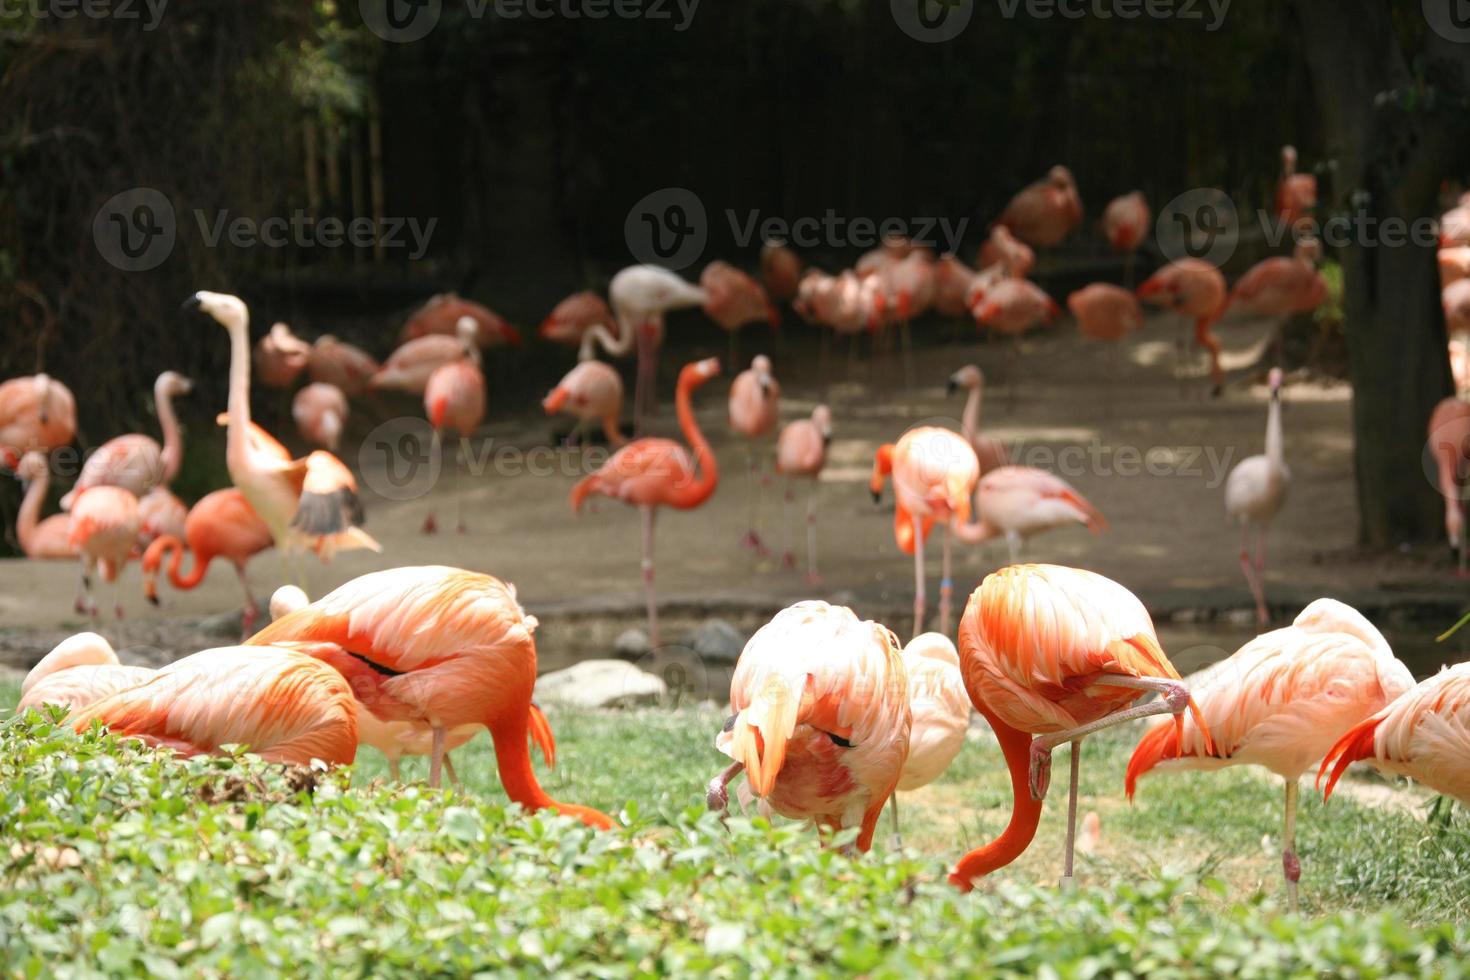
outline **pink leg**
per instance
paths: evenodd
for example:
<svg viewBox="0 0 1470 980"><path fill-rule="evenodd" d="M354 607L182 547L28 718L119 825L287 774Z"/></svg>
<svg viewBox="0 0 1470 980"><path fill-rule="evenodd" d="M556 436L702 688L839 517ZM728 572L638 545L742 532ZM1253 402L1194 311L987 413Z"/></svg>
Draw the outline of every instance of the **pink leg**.
<svg viewBox="0 0 1470 980"><path fill-rule="evenodd" d="M757 479L755 455L753 443L747 440L746 444L747 452L747 520L748 528L741 541L742 546L753 549L759 553L763 547L756 531L756 483Z"/></svg>
<svg viewBox="0 0 1470 980"><path fill-rule="evenodd" d="M1259 625L1263 628L1269 624L1269 610L1265 602L1265 581L1264 574L1266 559L1266 527L1263 523L1258 528L1256 561L1255 562L1255 580L1257 584L1257 612Z"/></svg>
<svg viewBox="0 0 1470 980"><path fill-rule="evenodd" d="M913 637L919 635L923 630L926 601L925 590L924 541L921 519L916 514L912 518L914 536L915 588Z"/></svg>
<svg viewBox="0 0 1470 980"><path fill-rule="evenodd" d="M727 767L708 783L706 800L708 808L713 811L724 812L728 807L728 783L744 769L743 764L736 762Z"/></svg>
<svg viewBox="0 0 1470 980"><path fill-rule="evenodd" d="M439 461L439 469L441 476L443 471L443 463L442 442L440 434L436 428L432 435L432 451ZM431 508L423 523L421 530L422 534L433 534L438 532L437 523L432 503Z"/></svg>
<svg viewBox="0 0 1470 980"><path fill-rule="evenodd" d="M951 610L953 587L951 571L952 538L948 524L944 529L944 534L942 546L942 570L940 588L940 617L939 632L948 636L950 628Z"/></svg>
<svg viewBox="0 0 1470 980"><path fill-rule="evenodd" d="M642 569L645 587L650 646L656 650L660 646L657 617L657 608L654 579L654 531L656 512L652 506L640 506L640 513L642 520L642 544L643 548Z"/></svg>
<svg viewBox="0 0 1470 980"><path fill-rule="evenodd" d="M250 589L243 565L235 565L236 570L245 598L245 602L242 612L242 638L248 638L253 633L253 626L259 615L259 607Z"/></svg>
<svg viewBox="0 0 1470 980"><path fill-rule="evenodd" d="M1254 567L1249 554L1249 523L1242 523L1240 554L1240 564L1256 604L1258 623L1264 625L1266 619L1263 593L1255 573Z"/></svg>
<svg viewBox="0 0 1470 980"><path fill-rule="evenodd" d="M790 514L791 504L794 498L790 478L786 477L784 481L784 488L782 510L783 547L782 566L786 568L794 568L796 563L791 537Z"/></svg>
<svg viewBox="0 0 1470 980"><path fill-rule="evenodd" d="M429 784L432 789L440 786L442 764L445 754L445 739L446 733L444 727L433 727L432 732L432 743Z"/></svg>
<svg viewBox="0 0 1470 980"><path fill-rule="evenodd" d="M806 580L809 585L817 585L822 581L818 570L817 555L817 518L816 514L817 504L818 481L813 478L809 492L807 519L808 570Z"/></svg>
<svg viewBox="0 0 1470 980"><path fill-rule="evenodd" d="M465 439L461 436L458 440L455 454L452 479L453 483L453 499L457 533L464 534L469 530L463 518L460 479L460 473L461 459L465 452Z"/></svg>

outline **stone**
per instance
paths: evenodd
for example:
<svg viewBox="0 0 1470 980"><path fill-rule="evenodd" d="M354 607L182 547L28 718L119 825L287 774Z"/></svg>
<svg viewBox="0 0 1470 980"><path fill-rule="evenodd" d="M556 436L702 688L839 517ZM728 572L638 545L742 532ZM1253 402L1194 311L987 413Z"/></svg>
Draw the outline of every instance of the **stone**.
<svg viewBox="0 0 1470 980"><path fill-rule="evenodd" d="M616 657L627 660L638 660L653 651L648 635L642 628L630 628L620 633L614 642L613 652Z"/></svg>
<svg viewBox="0 0 1470 980"><path fill-rule="evenodd" d="M688 636L686 643L704 663L729 665L737 662L747 640L744 636L725 620L712 618L707 620Z"/></svg>
<svg viewBox="0 0 1470 980"><path fill-rule="evenodd" d="M584 661L566 669L546 674L537 679L533 698L540 703L552 703L587 708L623 707L658 703L667 693L667 687L662 679L622 660L602 659Z"/></svg>

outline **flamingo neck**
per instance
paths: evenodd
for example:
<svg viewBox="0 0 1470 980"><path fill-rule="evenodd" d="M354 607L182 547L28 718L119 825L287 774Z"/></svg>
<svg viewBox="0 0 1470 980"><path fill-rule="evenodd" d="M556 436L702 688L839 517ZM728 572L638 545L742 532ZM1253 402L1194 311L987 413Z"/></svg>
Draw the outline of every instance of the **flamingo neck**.
<svg viewBox="0 0 1470 980"><path fill-rule="evenodd" d="M248 454L248 432L251 419L249 396L250 370L250 356L248 336L248 319L244 322L228 324L227 328L230 338L231 352L229 373L227 441L227 464L233 475L244 464Z"/></svg>
<svg viewBox="0 0 1470 980"><path fill-rule="evenodd" d="M693 450L695 462L701 472L698 478L680 487L673 505L684 508L691 508L700 505L713 494L718 482L718 468L714 454L699 428L692 406L692 391L702 381L691 376L683 376L680 380L676 393L676 412L681 431Z"/></svg>
<svg viewBox="0 0 1470 980"><path fill-rule="evenodd" d="M555 800L546 793L536 778L530 757L529 715L490 727L500 781L508 797L529 810L551 808L595 826L612 827L612 820L597 810Z"/></svg>
<svg viewBox="0 0 1470 980"><path fill-rule="evenodd" d="M982 394L978 386L970 390L962 417L962 433L967 441L973 446L977 444L980 431L981 402Z"/></svg>
<svg viewBox="0 0 1470 980"><path fill-rule="evenodd" d="M1029 764L1032 736L1008 725L997 717L986 705L977 702L975 706L991 725L1003 752L1011 778L1013 791L1013 808L1010 821L999 837L989 843L968 853L959 861L949 879L968 891L974 880L1009 864L1025 851L1035 835L1042 810L1042 803L1031 798L1029 784Z"/></svg>
<svg viewBox="0 0 1470 980"><path fill-rule="evenodd" d="M195 552L191 571L186 575L182 573L182 565L185 553L183 543L176 538L171 538L169 545L165 548L165 552L171 552L167 573L171 584L176 588L182 590L190 590L198 586L204 577L210 561L208 556Z"/></svg>
<svg viewBox="0 0 1470 980"><path fill-rule="evenodd" d="M1268 460L1273 468L1279 469L1284 466L1283 434L1280 413L1280 399L1279 392L1272 395L1268 413L1265 442L1266 453Z"/></svg>
<svg viewBox="0 0 1470 980"><path fill-rule="evenodd" d="M616 339L603 324L595 324L584 333L578 354L579 362L594 359L596 346L600 346L609 357L619 358L627 356L633 349L635 332L621 314L617 318L619 333Z"/></svg>
<svg viewBox="0 0 1470 980"><path fill-rule="evenodd" d="M17 516L16 527L17 536L22 551L29 556L37 545L35 538L39 522L42 505L47 493L50 476L48 466L32 481L27 489Z"/></svg>
<svg viewBox="0 0 1470 980"><path fill-rule="evenodd" d="M615 412L611 412L602 419L603 434L611 447L619 448L627 443L627 438L622 433L620 429L618 414Z"/></svg>
<svg viewBox="0 0 1470 980"><path fill-rule="evenodd" d="M999 536L1001 532L997 527L979 516L978 498L979 492L977 486L976 495L976 505L971 509L976 519L972 523L954 519L949 526L951 531L959 541L968 544L979 544Z"/></svg>
<svg viewBox="0 0 1470 980"><path fill-rule="evenodd" d="M163 438L163 446L161 457L163 472L162 484L169 485L178 473L181 464L183 448L181 432L172 402L172 398L161 378L155 385L155 404Z"/></svg>

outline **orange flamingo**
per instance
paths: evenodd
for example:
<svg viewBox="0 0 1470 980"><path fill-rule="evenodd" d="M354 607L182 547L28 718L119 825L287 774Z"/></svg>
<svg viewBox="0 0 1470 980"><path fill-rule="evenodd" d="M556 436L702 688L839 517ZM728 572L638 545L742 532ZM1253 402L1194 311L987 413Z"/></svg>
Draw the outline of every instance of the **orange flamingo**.
<svg viewBox="0 0 1470 980"><path fill-rule="evenodd" d="M292 416L302 437L309 442L334 452L338 449L342 432L350 415L350 410L345 393L334 385L314 381L300 389L294 396L292 407Z"/></svg>
<svg viewBox="0 0 1470 980"><path fill-rule="evenodd" d="M1441 289L1454 282L1470 278L1470 246L1459 245L1440 249L1437 254L1437 262L1440 273Z"/></svg>
<svg viewBox="0 0 1470 980"><path fill-rule="evenodd" d="M595 827L612 827L611 819L597 810L552 800L535 780L527 739L534 737L550 758L554 743L551 730L530 702L536 678L535 618L523 613L512 586L488 575L440 566L400 567L360 576L306 607L282 616L250 640L250 646L283 642L335 645L338 651L316 650L350 679L359 701L385 721L411 721L431 728L430 786L438 787L448 732L462 725L485 725L494 744L501 783L510 799L531 810L550 807Z"/></svg>
<svg viewBox="0 0 1470 980"><path fill-rule="evenodd" d="M112 584L115 614L118 619L123 619L123 609L117 597L117 582L123 568L136 549L141 526L137 497L124 488L104 485L87 488L73 499L68 543L80 555L82 592L77 601L77 612L87 612L95 620L98 615L97 605L91 594L91 574L98 571L103 580Z"/></svg>
<svg viewBox="0 0 1470 980"><path fill-rule="evenodd" d="M718 483L718 468L715 456L699 428L692 409L692 391L720 373L719 360L712 358L687 364L680 372L676 392L676 407L679 424L693 454L673 440L649 437L634 440L617 451L601 468L578 482L569 495L572 511L577 513L588 496L600 494L638 507L642 524L642 566L651 646L658 648L659 642L654 576L654 529L656 509L663 505L685 510L700 507L714 492Z"/></svg>
<svg viewBox="0 0 1470 980"><path fill-rule="evenodd" d="M969 723L971 707L960 670L958 653L953 643L942 633L928 632L915 637L903 648L902 655L907 676L912 722L908 751L896 791L911 792L934 782L946 771L963 746ZM896 792L889 804L895 841L899 839L898 797Z"/></svg>
<svg viewBox="0 0 1470 980"><path fill-rule="evenodd" d="M1354 762L1363 761L1381 771L1410 778L1470 806L1470 662L1444 667L1439 673L1423 681L1343 735L1324 758L1318 772L1318 784L1327 776L1324 799L1329 798L1342 774Z"/></svg>
<svg viewBox="0 0 1470 980"><path fill-rule="evenodd" d="M1169 713L1179 717L1188 707L1209 746L1209 733L1186 687L1160 646L1147 611L1130 591L1110 579L1085 570L1049 565L1011 565L988 576L971 596L959 626L960 666L971 701L995 732L1011 775L1014 801L1010 823L997 839L964 855L951 873L949 880L967 892L977 879L1014 861L1033 840L1050 780L1051 752L1055 746L1071 742L1071 779L1063 883L1072 879L1081 738L1135 718ZM1147 691L1160 696L1142 705L1133 703Z"/></svg>
<svg viewBox="0 0 1470 980"><path fill-rule="evenodd" d="M150 603L158 605L156 575L166 560L168 581L179 590L192 590L202 582L212 561L218 556L234 565L245 599L242 616L242 632L249 637L260 609L251 591L245 569L250 559L275 544L270 530L238 489L228 488L213 492L200 499L189 512L184 522L183 539L168 534L153 541L144 552L142 563L145 596ZM193 555L192 569L186 573L182 571L185 543Z"/></svg>
<svg viewBox="0 0 1470 980"><path fill-rule="evenodd" d="M1260 635L1192 681L1190 690L1210 733L1210 747L1193 720L1185 719L1181 727L1168 720L1157 721L1142 738L1127 767L1126 792L1132 800L1140 777L1154 769L1216 769L1234 765L1261 765L1285 779L1282 863L1290 905L1296 912L1300 863L1294 849L1299 777L1315 765L1344 733L1412 687L1414 680L1376 628L1354 608L1326 597L1309 604L1291 626Z"/></svg>
<svg viewBox="0 0 1470 980"><path fill-rule="evenodd" d="M1108 526L1102 514L1063 478L1034 467L1007 465L983 474L976 485L976 521L972 525L956 521L952 530L964 543L977 544L999 536L1006 539L1011 563L1018 561L1025 540L1039 533L1074 524L1083 525L1096 535Z"/></svg>
<svg viewBox="0 0 1470 980"><path fill-rule="evenodd" d="M809 480L807 516L807 584L817 584L821 581L817 564L816 512L819 483L832 433L831 414L827 405L817 405L809 419L798 419L783 427L777 445L776 471L784 477L786 483L783 504L788 546L783 556L783 565L794 568L795 559L789 544L789 509L792 498L791 479L802 478Z"/></svg>
<svg viewBox="0 0 1470 980"><path fill-rule="evenodd" d="M144 548L159 537L166 534L181 535L188 508L184 502L165 487L155 486L138 500L140 520L139 546Z"/></svg>
<svg viewBox="0 0 1470 980"><path fill-rule="evenodd" d="M486 383L480 367L480 351L469 339L462 339L464 359L450 361L437 368L429 379L424 392L424 403L427 416L434 430L434 450L442 460L442 432L451 431L458 435L453 470L453 494L456 528L459 533L465 533L467 529L462 517L459 473L462 458L466 453L466 442L474 433L484 419L486 400ZM432 509L423 524L423 533L432 533L437 529Z"/></svg>
<svg viewBox="0 0 1470 980"><path fill-rule="evenodd" d="M1300 222L1309 217L1316 207L1318 200L1318 183L1315 174L1297 173L1298 153L1292 145L1286 145L1281 148L1282 171L1276 191L1276 211L1288 228L1293 228Z"/></svg>
<svg viewBox="0 0 1470 980"><path fill-rule="evenodd" d="M579 347L583 341L586 332L594 326L600 326L609 331L616 330L616 321L606 301L594 291L587 290L570 295L557 304L538 329L538 335L547 340L564 346Z"/></svg>
<svg viewBox="0 0 1470 980"><path fill-rule="evenodd" d="M164 442L162 446L150 436L134 433L111 438L89 456L72 490L60 500L62 509L70 510L74 498L88 488L105 485L121 487L139 499L155 486L167 486L176 475L182 461L183 449L182 435L172 403L172 398L192 392L193 382L176 372L166 370L157 377L154 387L155 405Z"/></svg>
<svg viewBox="0 0 1470 980"><path fill-rule="evenodd" d="M1241 460L1228 474L1224 490L1227 515L1241 525L1240 563L1255 600L1258 624L1264 627L1270 619L1264 596L1265 536L1268 527L1284 503L1291 472L1284 461L1281 415L1282 371L1273 367L1268 374L1269 402L1265 442L1266 452ZM1257 528L1257 547L1253 564L1248 554L1248 537L1251 524Z"/></svg>
<svg viewBox="0 0 1470 980"><path fill-rule="evenodd" d="M1135 291L1138 297L1195 320L1195 342L1209 352L1213 396L1219 397L1223 389L1224 374L1220 364L1221 345L1211 330L1223 312L1227 295L1224 277L1216 267L1203 260L1191 257L1174 261L1158 270Z"/></svg>
<svg viewBox="0 0 1470 980"><path fill-rule="evenodd" d="M72 712L66 722L80 733L99 720L117 736L137 739L150 746L168 748L184 756L214 753L226 745L242 744L267 761L303 765L319 760L334 765L354 762L358 742L352 691L341 674L305 653L284 647L239 646L205 650L165 666L141 682Z"/></svg>
<svg viewBox="0 0 1470 980"><path fill-rule="evenodd" d="M568 372L541 403L548 416L562 411L577 418L578 422L568 440L580 435L585 440L585 428L589 422L600 421L605 438L610 446L620 447L628 442L619 427L624 391L622 379L613 367L603 362L589 360L581 362Z"/></svg>
<svg viewBox="0 0 1470 980"><path fill-rule="evenodd" d="M922 634L926 604L925 591L924 543L936 521L944 526L940 596L940 632L948 633L953 583L951 577L951 525L967 521L971 511L971 500L979 474L979 462L968 441L955 432L937 427L917 427L906 432L896 444L883 445L877 450L869 487L875 503L880 501L885 478L892 473L896 500L894 530L896 543L902 552L915 556L914 635Z"/></svg>
<svg viewBox="0 0 1470 980"><path fill-rule="evenodd" d="M369 387L378 390L396 390L415 395L422 395L432 375L443 365L467 358L469 351L479 352L476 345L477 325L473 318L464 315L457 323L455 333L451 335L431 333L406 341L393 352L370 381Z"/></svg>
<svg viewBox="0 0 1470 980"><path fill-rule="evenodd" d="M758 355L751 361L751 367L739 373L732 383L728 403L729 424L733 432L745 440L747 449L748 507L748 529L740 543L762 555L768 552L758 532L760 501L757 496L767 480L763 472L763 454L757 455L756 442L774 432L779 418L780 386L774 376L770 359L764 355Z"/></svg>
<svg viewBox="0 0 1470 980"><path fill-rule="evenodd" d="M961 368L950 376L947 383L947 392L952 395L963 388L968 394L962 416L962 433L975 452L979 462L981 475L1009 463L1009 451L999 440L983 435L980 431L982 393L985 381L983 373L977 365L970 364Z"/></svg>
<svg viewBox="0 0 1470 980"><path fill-rule="evenodd" d="M1431 416L1428 428L1428 449L1436 464L1438 488L1444 501L1445 512L1444 521L1448 542L1458 561L1457 572L1464 577L1467 567L1467 550L1464 532L1466 499L1470 492L1470 405L1456 397L1447 397L1438 404Z"/></svg>
<svg viewBox="0 0 1470 980"><path fill-rule="evenodd" d="M1035 284L1027 280L1012 278L994 284L972 307L972 313L978 325L983 325L999 332L1017 337L1032 328L1055 317L1061 311L1055 302Z"/></svg>
<svg viewBox="0 0 1470 980"><path fill-rule="evenodd" d="M78 709L147 680L154 674L153 669L122 665L111 645L98 634L86 631L62 641L28 672L21 685L21 698L15 709L17 713L46 704L57 704L72 710Z"/></svg>
<svg viewBox="0 0 1470 980"><path fill-rule="evenodd" d="M1113 250L1125 256L1125 284L1131 287L1134 261L1139 247L1147 237L1151 216L1151 212L1145 196L1138 190L1113 199L1104 209L1101 225L1104 236Z"/></svg>
<svg viewBox="0 0 1470 980"><path fill-rule="evenodd" d="M807 600L783 610L753 636L740 655L731 683L731 716L715 739L715 747L733 760L706 788L709 808L722 812L728 804L727 783L744 769L749 791L777 813L833 831L858 826L857 850L869 851L880 812L897 785L909 746L911 718L904 662L896 637L879 623L860 621L850 609Z"/></svg>
<svg viewBox="0 0 1470 980"><path fill-rule="evenodd" d="M254 368L257 379L260 383L272 387L289 388L307 367L311 358L312 345L297 337L285 322L274 323L268 333L258 341L254 350Z"/></svg>
<svg viewBox="0 0 1470 980"><path fill-rule="evenodd" d="M334 385L350 397L359 396L367 390L372 379L380 369L379 363L364 350L330 335L323 335L314 342L308 363L308 374L312 381Z"/></svg>
<svg viewBox="0 0 1470 980"><path fill-rule="evenodd" d="M760 253L760 265L763 284L769 296L777 302L788 302L795 298L803 270L803 262L785 243L777 240L765 240Z"/></svg>
<svg viewBox="0 0 1470 980"><path fill-rule="evenodd" d="M461 297L456 293L450 292L433 296L411 314L400 334L400 343L433 334L457 336L460 319L468 317L476 323L476 344L482 349L505 345L516 347L522 346L521 336L508 321L483 305Z"/></svg>
<svg viewBox="0 0 1470 980"><path fill-rule="evenodd" d="M1143 317L1137 298L1128 290L1109 283L1093 283L1070 294L1067 300L1068 309L1077 317L1079 332L1091 339L1114 344L1143 326Z"/></svg>
<svg viewBox="0 0 1470 980"><path fill-rule="evenodd" d="M17 516L16 531L21 550L31 559L55 559L76 557L77 550L70 542L71 515L60 513L41 519L40 514L49 487L50 473L47 459L42 453L33 451L25 454L18 463L8 464L22 483L24 496Z"/></svg>
<svg viewBox="0 0 1470 980"><path fill-rule="evenodd" d="M65 385L45 374L10 379L0 384L0 446L12 450L17 456L32 451L48 452L71 442L76 432L75 398Z"/></svg>
<svg viewBox="0 0 1470 980"><path fill-rule="evenodd" d="M1446 323L1446 332L1452 335L1470 332L1470 279L1453 281L1442 289L1442 306Z"/></svg>
<svg viewBox="0 0 1470 980"><path fill-rule="evenodd" d="M737 357L737 334L740 328L755 322L767 322L773 329L779 326L779 314L759 281L727 262L716 260L705 267L700 276L700 285L709 298L703 305L704 312L729 334L730 360L733 365Z"/></svg>
<svg viewBox="0 0 1470 980"><path fill-rule="evenodd" d="M1073 176L1066 167L1058 165L1051 168L1046 177L1031 184L1013 197L995 224L1006 227L1023 241L1033 246L1046 247L1058 244L1082 222L1082 205Z"/></svg>

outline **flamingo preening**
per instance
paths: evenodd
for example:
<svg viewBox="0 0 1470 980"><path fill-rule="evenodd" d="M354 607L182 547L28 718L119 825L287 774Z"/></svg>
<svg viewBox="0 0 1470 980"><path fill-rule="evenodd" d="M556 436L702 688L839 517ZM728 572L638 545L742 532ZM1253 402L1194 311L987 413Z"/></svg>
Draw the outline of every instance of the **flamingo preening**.
<svg viewBox="0 0 1470 980"><path fill-rule="evenodd" d="M77 611L85 612L95 619L98 615L97 605L91 594L91 576L95 571L112 586L115 616L123 619L123 609L117 595L118 579L124 567L136 550L142 525L137 499L130 491L120 487L101 485L85 489L73 497L68 542L81 559L81 591L76 604Z"/></svg>
<svg viewBox="0 0 1470 980"><path fill-rule="evenodd" d="M1437 486L1444 502L1444 523L1447 540L1457 560L1457 573L1464 577L1467 567L1467 543L1465 539L1465 520L1466 500L1470 493L1470 404L1456 397L1447 397L1437 405L1430 418L1428 429L1427 452L1433 458L1437 475Z"/></svg>
<svg viewBox="0 0 1470 980"><path fill-rule="evenodd" d="M29 671L21 685L21 697L15 709L17 713L45 704L55 704L74 710L145 681L154 674L152 669L121 664L114 650L105 638L95 633L86 632L71 636L56 646Z"/></svg>
<svg viewBox="0 0 1470 980"><path fill-rule="evenodd" d="M759 533L758 527L764 484L768 478L764 474L764 452L756 445L774 432L779 418L780 386L774 376L770 359L764 355L756 355L749 368L739 373L732 383L728 403L729 424L733 432L745 441L747 451L748 509L748 528L740 543L762 555L768 551Z"/></svg>
<svg viewBox="0 0 1470 980"><path fill-rule="evenodd" d="M332 452L338 451L343 430L350 415L350 409L345 394L336 386L314 381L297 391L293 399L292 416L302 437L308 441Z"/></svg>
<svg viewBox="0 0 1470 980"><path fill-rule="evenodd" d="M74 499L88 488L105 485L121 487L140 499L156 486L167 486L178 472L183 456L182 435L172 403L172 398L192 392L193 382L176 372L164 371L156 380L154 388L155 404L163 437L163 446L150 436L134 433L111 438L89 456L72 490L61 499L62 510L70 510Z"/></svg>
<svg viewBox="0 0 1470 980"><path fill-rule="evenodd" d="M930 632L918 635L905 645L902 652L907 678L912 722L908 752L895 793L889 804L895 841L899 842L898 792L914 791L932 783L946 771L963 746L969 725L971 706L959 667L959 657L953 642L941 633Z"/></svg>
<svg viewBox="0 0 1470 980"><path fill-rule="evenodd" d="M1190 257L1172 262L1156 272L1136 290L1137 297L1194 320L1195 342L1209 353L1212 394L1217 398L1223 390L1224 374L1220 362L1221 345L1211 330L1223 313L1227 298L1225 279L1217 267L1201 259ZM1176 347L1182 362L1182 343Z"/></svg>
<svg viewBox="0 0 1470 980"><path fill-rule="evenodd" d="M0 449L8 449L18 456L31 451L48 452L71 442L76 433L76 409L74 396L67 386L44 373L10 379L0 384Z"/></svg>
<svg viewBox="0 0 1470 980"><path fill-rule="evenodd" d="M616 449L628 441L619 428L624 392L623 380L612 366L597 360L586 360L580 362L570 370L543 400L542 408L549 415L560 412L572 415L578 420L568 440L586 437L586 427L593 422L600 422L606 442Z"/></svg>

